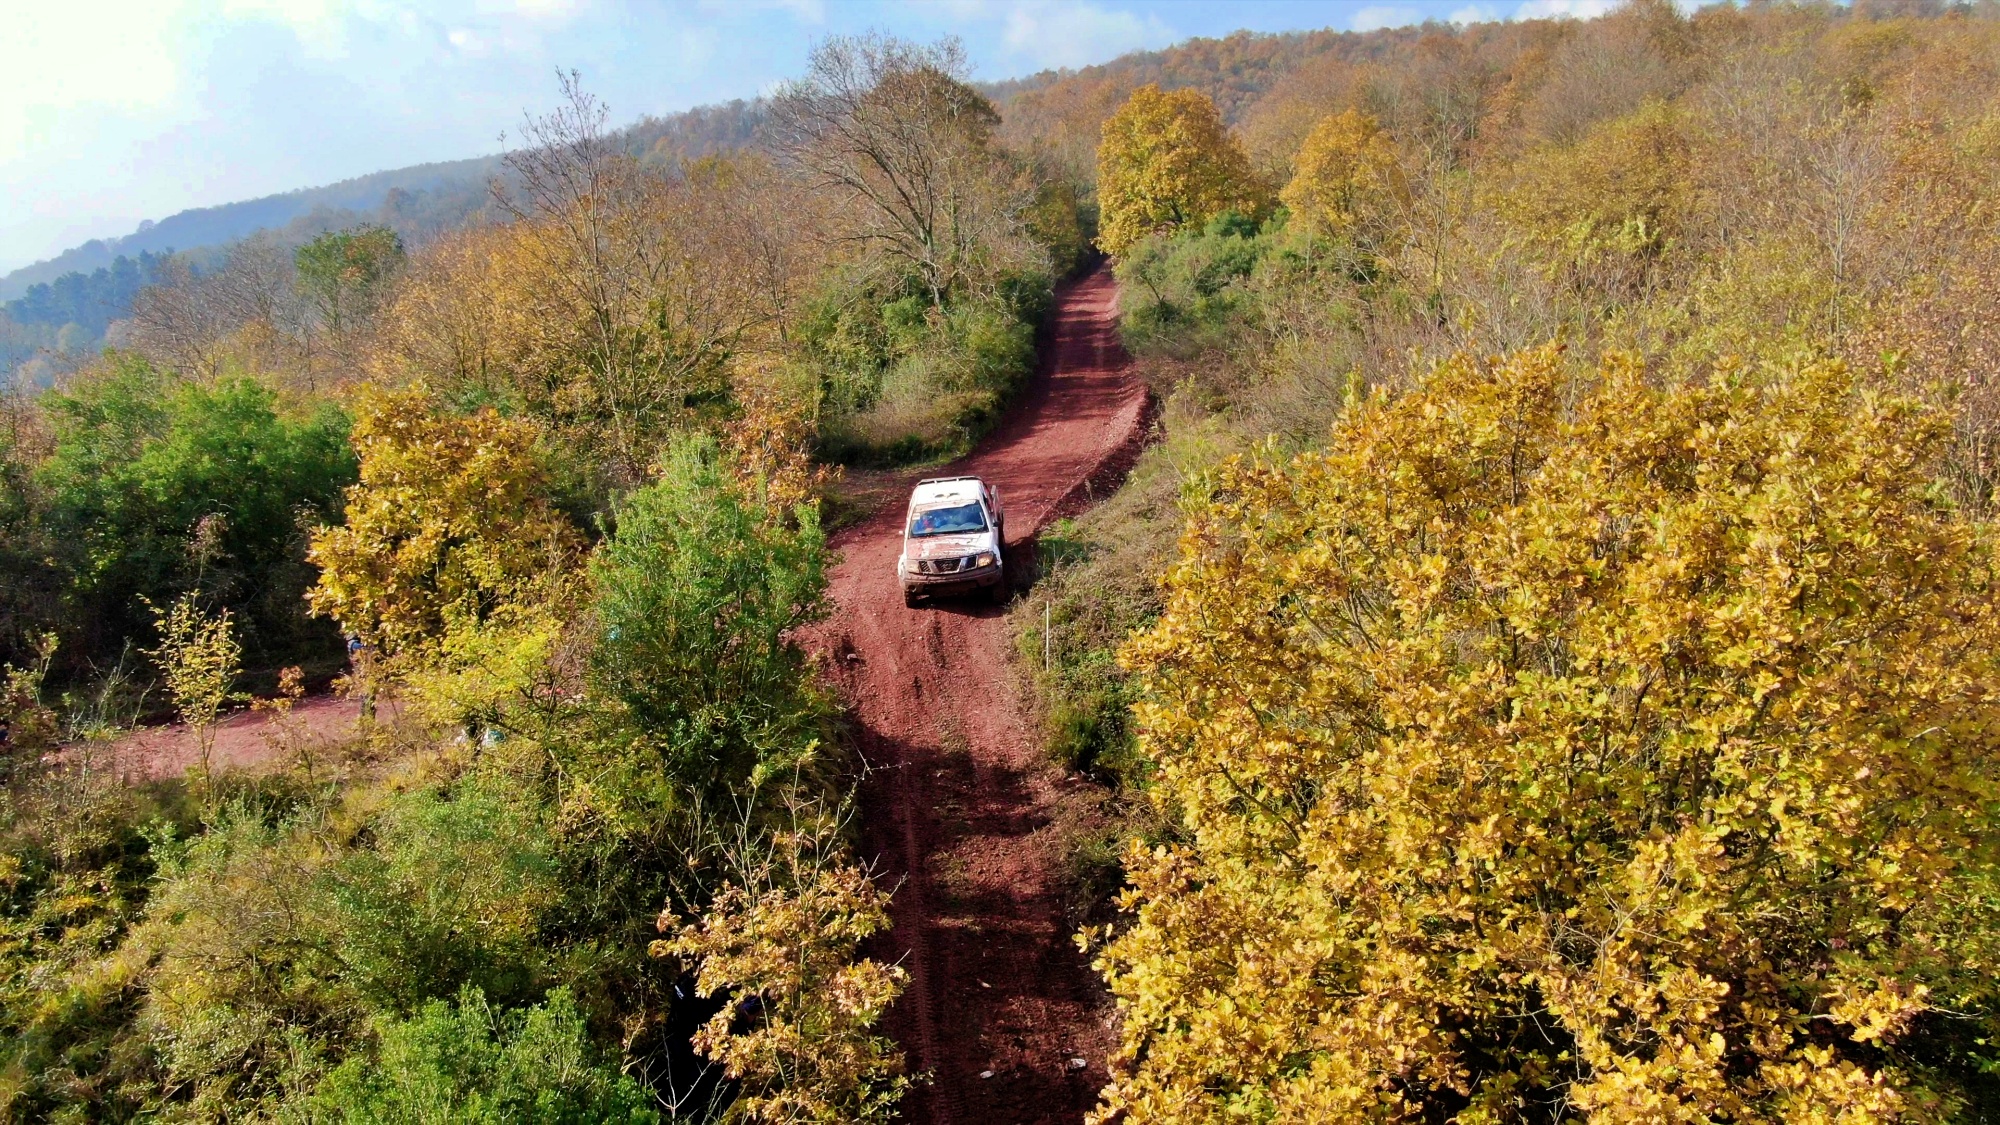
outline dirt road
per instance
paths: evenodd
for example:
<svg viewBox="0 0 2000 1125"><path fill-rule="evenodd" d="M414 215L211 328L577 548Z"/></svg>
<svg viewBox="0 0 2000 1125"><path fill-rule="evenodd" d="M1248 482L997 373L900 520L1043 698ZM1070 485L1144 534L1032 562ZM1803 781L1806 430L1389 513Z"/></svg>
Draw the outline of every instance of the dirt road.
<svg viewBox="0 0 2000 1125"><path fill-rule="evenodd" d="M914 1070L932 1077L904 1103L908 1120L936 1124L1079 1122L1105 1080L1104 1058L1113 1041L1108 1002L1074 945L1064 910L1063 860L1066 841L1093 821L1100 798L1091 785L1065 777L1045 761L1010 668L1010 641L1001 609L970 603L906 609L894 570L906 482L897 480L873 516L834 539L842 558L830 578L836 611L817 632L857 722L869 776L863 792L864 846L895 893L892 932L874 953L904 960L912 981L888 1019ZM990 440L948 472L977 474L1000 488L1007 510L1007 559L1018 580L1031 561L1033 538L1046 523L1105 493L1136 453L1145 420L1146 396L1116 339L1116 286L1102 268L1060 290L1057 320L1036 381Z"/></svg>
<svg viewBox="0 0 2000 1125"><path fill-rule="evenodd" d="M294 764L301 750L317 754L355 737L360 709L360 700L321 695L302 699L289 714L281 718L265 711L242 711L225 719L217 726L211 750L211 766L215 771L252 769L276 763ZM170 724L136 729L111 744L103 759L117 774L133 782L179 777L200 762L200 744L195 732L180 724ZM393 722L401 712L395 700L384 699L378 717ZM90 748L77 746L69 753L90 753Z"/></svg>

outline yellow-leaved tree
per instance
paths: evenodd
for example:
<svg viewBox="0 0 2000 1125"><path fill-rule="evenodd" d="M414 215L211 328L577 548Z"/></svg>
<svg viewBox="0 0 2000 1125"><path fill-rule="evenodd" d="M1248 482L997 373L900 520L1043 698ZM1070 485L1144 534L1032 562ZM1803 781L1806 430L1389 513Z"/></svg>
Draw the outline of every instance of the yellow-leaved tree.
<svg viewBox="0 0 2000 1125"><path fill-rule="evenodd" d="M764 1125L855 1125L896 1120L896 1105L909 1086L895 1042L876 1033L875 1024L906 983L906 969L855 955L859 944L889 926L888 898L865 869L845 861L830 823L804 819L753 855L738 847L729 859L739 869L698 920L662 913L658 927L673 936L650 945L652 955L693 961L698 995L731 999L691 1037L696 1050L721 1064L740 1092L732 1111L739 1119Z"/></svg>
<svg viewBox="0 0 2000 1125"><path fill-rule="evenodd" d="M359 457L359 482L347 489L344 524L317 529L308 556L320 570L318 585L307 595L314 613L332 617L392 658L416 650L429 651L515 607L548 599L549 585L574 570L579 546L577 533L552 504L536 425L485 409L469 415L453 414L423 387L391 392L370 386L360 392L352 441Z"/></svg>
<svg viewBox="0 0 2000 1125"><path fill-rule="evenodd" d="M1350 108L1341 114L1324 117L1306 138L1295 160L1296 171L1279 196L1295 222L1312 235L1349 241L1370 252L1387 248L1408 209L1409 191L1394 142L1370 116Z"/></svg>
<svg viewBox="0 0 2000 1125"><path fill-rule="evenodd" d="M1253 214L1263 207L1264 195L1239 144L1229 135L1213 102L1196 89L1163 92L1156 84L1139 88L1104 124L1098 154L1098 192L1101 220L1098 242L1108 253L1119 254L1149 234L1204 223L1230 210Z"/></svg>
<svg viewBox="0 0 2000 1125"><path fill-rule="evenodd" d="M1512 180L1493 200L1519 232L1528 254L1554 279L1590 294L1625 297L1640 290L1644 281L1685 237L1699 207L1697 151L1684 111L1654 100L1629 115L1600 124L1572 144L1546 144L1528 152L1513 166Z"/></svg>
<svg viewBox="0 0 2000 1125"><path fill-rule="evenodd" d="M1177 823L1167 842L1129 855L1131 925L1102 947L1099 961L1123 1010L1124 1044L1099 1121L1862 1122L1945 1118L1993 1027L1995 871L1991 815L2000 765L2000 623L1991 535L1953 510L1936 481L1949 419L1911 400L1875 393L1833 361L1759 373L1725 365L1704 385L1659 387L1626 357L1576 374L1553 346L1490 362L1448 360L1405 395L1353 401L1324 453L1229 462L1212 476L1165 583L1166 613L1123 654L1144 685L1136 717L1161 806Z"/></svg>

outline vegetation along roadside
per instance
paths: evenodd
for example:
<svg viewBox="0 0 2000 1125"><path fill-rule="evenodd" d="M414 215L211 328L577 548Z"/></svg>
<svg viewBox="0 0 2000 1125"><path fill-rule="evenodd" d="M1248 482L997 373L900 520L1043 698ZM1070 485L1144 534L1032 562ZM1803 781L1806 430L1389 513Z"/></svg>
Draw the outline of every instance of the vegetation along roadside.
<svg viewBox="0 0 2000 1125"><path fill-rule="evenodd" d="M1085 946L1116 997L1124 1041L1098 1120L1986 1120L2000 1105L1992 1078L1993 800L1987 660L1993 271L2000 264L1993 13L1974 7L1925 18L1868 8L1677 9L1634 3L1586 25L1415 33L1382 53L1297 68L1261 91L1170 82L1104 100L1096 202L1118 250L1124 338L1162 402L1154 442L1116 495L1042 537L1045 576L1012 613L1019 657L1055 759L1119 793L1120 820L1075 847L1069 867ZM1061 93L1037 92L1036 111L1060 117Z"/></svg>
<svg viewBox="0 0 2000 1125"><path fill-rule="evenodd" d="M138 298L127 340L50 391L7 398L4 633L8 767L0 1093L10 1119L885 1120L907 1082L902 1052L873 1026L903 986L904 969L857 955L889 899L852 851L852 763L835 700L793 638L827 611L822 504L842 462L883 466L959 452L988 427L1029 373L1053 278L1079 261L1086 244L1075 195L994 138L997 110L965 80L957 46L832 40L772 103L769 143L714 159L666 164L632 155L572 78L555 113L534 120L478 220L414 246L379 225L330 231L281 256L249 243L216 270L167 265ZM127 784L118 729L172 712L203 750L185 780ZM209 761L217 721L258 693L273 751L263 769L223 770ZM330 738L292 719L294 701L337 678L337 688L384 704L350 733Z"/></svg>
<svg viewBox="0 0 2000 1125"><path fill-rule="evenodd" d="M10 1120L663 1121L1073 1120L1087 1111L1031 1094L1088 1073L1091 1121L1980 1122L2000 1114L1993 496L2000 295L2000 16L1991 3L1708 6L1634 0L1600 17L1203 40L1094 67L980 88L957 45L837 38L746 117L742 144L692 157L635 142L571 76L461 222L365 222L144 260L10 304L3 338L49 360L0 400L0 1029L0 1102ZM932 1059L907 1036L938 960L883 953L914 910L951 911L960 953L1003 916L981 897L914 898L863 849L916 819L857 824L865 737L838 686L909 678L869 651L808 652L844 582L828 534L897 480L1007 441L1060 280L1104 253L1117 279L1118 332L1155 401L1149 443L1117 489L1043 529L977 700L1025 734L1014 687L1083 815L1047 833L1025 797L987 786L980 823L1058 843L1060 905L1046 910L1068 1022L1033 1042L1093 1044L1090 1058ZM184 778L130 779L119 733L173 718L198 749ZM272 750L257 769L225 769L212 755L219 721L252 704ZM895 728L977 782L981 748L909 705ZM899 868L977 890L982 869L917 841ZM895 621L900 641L1000 635L973 613ZM321 691L346 692L370 717L330 735L298 718ZM882 791L956 793L942 771Z"/></svg>

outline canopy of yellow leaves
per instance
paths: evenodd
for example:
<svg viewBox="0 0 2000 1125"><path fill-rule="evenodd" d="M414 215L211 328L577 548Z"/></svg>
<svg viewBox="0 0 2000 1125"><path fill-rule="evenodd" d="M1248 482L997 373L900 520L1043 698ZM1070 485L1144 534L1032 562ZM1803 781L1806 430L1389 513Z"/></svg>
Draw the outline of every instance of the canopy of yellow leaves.
<svg viewBox="0 0 2000 1125"><path fill-rule="evenodd" d="M1759 1122L1938 1120L1954 1103L1899 1047L1935 1030L1942 1013L1989 1004L1994 974L1991 821L1999 749L1994 558L1986 531L1958 516L1935 483L1946 418L1909 400L1870 394L1837 362L1760 375L1725 366L1707 384L1660 389L1623 357L1578 380L1553 346L1493 362L1447 361L1405 396L1351 403L1327 452L1225 464L1186 528L1162 619L1124 652L1146 691L1136 717L1176 833L1130 856L1132 923L1099 958L1123 1011L1126 1043L1099 1120Z"/></svg>
<svg viewBox="0 0 2000 1125"><path fill-rule="evenodd" d="M1598 125L1573 145L1544 144L1528 152L1513 170L1512 181L1494 202L1525 238L1549 253L1550 268L1560 275L1647 264L1668 253L1683 236L1697 206L1696 150L1684 112L1664 102L1652 100L1632 114Z"/></svg>
<svg viewBox="0 0 2000 1125"><path fill-rule="evenodd" d="M1383 240L1398 224L1408 204L1409 192L1394 143L1371 116L1352 109L1323 119L1306 138L1296 158L1296 173L1279 195L1294 220L1312 234L1374 242Z"/></svg>
<svg viewBox="0 0 2000 1125"><path fill-rule="evenodd" d="M701 919L684 922L669 912L660 916L660 929L676 934L649 947L654 956L689 958L698 962L696 989L702 996L729 996L732 1000L694 1034L694 1045L742 1086L735 1112L749 1122L842 1125L893 1120L896 1103L907 1087L901 1056L891 1041L872 1033L873 1025L901 991L908 973L901 967L854 955L859 943L889 926L886 895L864 869L805 851L811 832L781 836L770 856L746 873L746 885L727 884Z"/></svg>
<svg viewBox="0 0 2000 1125"><path fill-rule="evenodd" d="M477 625L506 606L526 600L529 588L570 571L579 548L574 528L551 506L535 425L486 410L467 416L451 416L426 389L389 392L370 386L361 390L352 440L360 460L359 482L348 489L344 525L320 528L314 535L309 557L322 573L308 598L315 613L330 616L390 654L439 643L450 629Z"/></svg>
<svg viewBox="0 0 2000 1125"><path fill-rule="evenodd" d="M1156 84L1141 87L1105 122L1098 154L1098 190L1101 213L1099 243L1108 253L1119 253L1149 234L1205 223L1228 210L1256 213L1264 199L1242 149L1226 130L1212 100L1191 88L1164 93Z"/></svg>

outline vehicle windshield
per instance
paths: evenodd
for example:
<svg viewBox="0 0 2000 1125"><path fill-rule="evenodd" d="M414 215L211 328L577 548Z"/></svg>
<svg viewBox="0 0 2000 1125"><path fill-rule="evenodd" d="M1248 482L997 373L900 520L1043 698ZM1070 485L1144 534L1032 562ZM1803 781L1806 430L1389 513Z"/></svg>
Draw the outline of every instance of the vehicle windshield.
<svg viewBox="0 0 2000 1125"><path fill-rule="evenodd" d="M935 508L917 513L912 516L909 528L909 536L916 537L979 532L986 530L987 524L980 504L974 502L958 506Z"/></svg>

